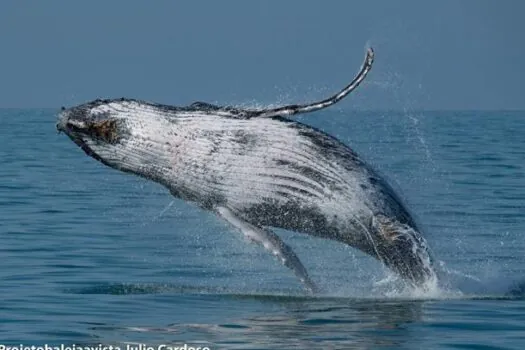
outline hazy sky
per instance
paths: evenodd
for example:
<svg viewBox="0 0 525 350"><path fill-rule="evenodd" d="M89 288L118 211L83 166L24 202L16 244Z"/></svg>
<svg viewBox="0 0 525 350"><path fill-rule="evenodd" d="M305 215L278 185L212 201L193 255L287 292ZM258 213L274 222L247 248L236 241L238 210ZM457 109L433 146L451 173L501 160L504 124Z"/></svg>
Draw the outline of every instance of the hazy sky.
<svg viewBox="0 0 525 350"><path fill-rule="evenodd" d="M367 43L376 49L375 65L365 85L340 105L344 108L376 109L525 109L525 0L424 1L312 1L308 0L270 1L241 0L235 1L136 1L23 1L1 0L0 8L0 107L50 107L69 106L97 98L130 97L181 105L197 100L220 103L255 103L298 102L322 97L339 89L351 79L360 66Z"/></svg>

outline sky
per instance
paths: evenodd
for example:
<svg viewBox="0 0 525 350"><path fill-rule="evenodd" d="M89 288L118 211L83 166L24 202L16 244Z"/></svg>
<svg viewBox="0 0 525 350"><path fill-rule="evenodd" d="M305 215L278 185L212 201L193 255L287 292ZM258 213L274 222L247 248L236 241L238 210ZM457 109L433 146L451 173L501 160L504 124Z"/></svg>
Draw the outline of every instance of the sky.
<svg viewBox="0 0 525 350"><path fill-rule="evenodd" d="M72 1L2 0L0 6L0 107L68 107L97 98L128 97L175 105L185 105L197 101L225 104L261 105L304 102L326 97L348 83L360 67L367 45L375 48L376 60L368 79L339 107L358 110L457 109L478 110L525 109L525 0L444 0L440 1L412 0L325 1L317 0L257 1L253 0L187 1L155 0Z"/></svg>

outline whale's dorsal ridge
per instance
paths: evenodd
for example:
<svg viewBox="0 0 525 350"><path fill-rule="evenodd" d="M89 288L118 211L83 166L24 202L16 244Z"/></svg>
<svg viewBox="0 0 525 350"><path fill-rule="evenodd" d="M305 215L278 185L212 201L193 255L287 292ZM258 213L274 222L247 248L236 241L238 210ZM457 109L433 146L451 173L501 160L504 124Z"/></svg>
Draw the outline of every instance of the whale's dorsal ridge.
<svg viewBox="0 0 525 350"><path fill-rule="evenodd" d="M216 105L205 102L199 101L195 101L197 102L194 102L188 106L190 108L208 110L219 110L225 108Z"/></svg>
<svg viewBox="0 0 525 350"><path fill-rule="evenodd" d="M222 117L238 118L242 118L244 119L249 118L252 112L245 110L232 106L220 106L205 102L200 101L196 101L189 105L185 110L196 110L210 114L215 114Z"/></svg>

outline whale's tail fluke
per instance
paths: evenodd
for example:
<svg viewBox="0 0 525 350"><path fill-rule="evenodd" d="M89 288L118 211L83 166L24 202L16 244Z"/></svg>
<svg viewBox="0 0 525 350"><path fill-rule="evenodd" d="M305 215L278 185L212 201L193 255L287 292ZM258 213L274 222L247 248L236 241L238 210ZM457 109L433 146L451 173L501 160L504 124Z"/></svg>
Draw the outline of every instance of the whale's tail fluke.
<svg viewBox="0 0 525 350"><path fill-rule="evenodd" d="M372 48L368 48L366 54L363 64L359 72L353 80L348 85L335 95L320 101L302 105L290 105L276 108L257 111L249 111L250 113L249 117L264 117L287 116L298 114L311 112L326 108L340 101L355 89L365 78L368 73L371 69L374 58L374 52Z"/></svg>
<svg viewBox="0 0 525 350"><path fill-rule="evenodd" d="M406 224L402 224L395 220L386 217L382 215L377 215L373 220L371 237L375 237L374 250L368 249L369 253L377 258L384 264L399 275L412 286L416 288L426 288L431 287L438 282L438 277L435 270L432 256L425 239L419 233L414 227Z"/></svg>

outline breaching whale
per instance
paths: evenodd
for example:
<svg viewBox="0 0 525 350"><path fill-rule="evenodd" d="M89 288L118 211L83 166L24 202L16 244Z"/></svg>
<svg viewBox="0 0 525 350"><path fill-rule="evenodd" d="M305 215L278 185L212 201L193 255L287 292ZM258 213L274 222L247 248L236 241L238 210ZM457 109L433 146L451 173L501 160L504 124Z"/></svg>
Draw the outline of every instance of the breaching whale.
<svg viewBox="0 0 525 350"><path fill-rule="evenodd" d="M173 196L195 204L219 216L251 240L260 244L276 256L299 277L309 291L315 291L316 287L297 255L271 228L282 228L342 242L373 256L415 286L422 286L436 278L427 244L410 213L389 184L353 150L335 138L315 128L290 119L294 115L316 111L333 105L353 91L363 80L372 67L374 52L368 48L363 65L355 78L337 94L318 102L267 109L247 109L196 102L188 106L170 106L133 99L95 100L60 112L56 129L64 132L88 155L108 166L152 180L165 186Z"/></svg>

